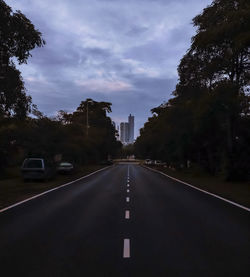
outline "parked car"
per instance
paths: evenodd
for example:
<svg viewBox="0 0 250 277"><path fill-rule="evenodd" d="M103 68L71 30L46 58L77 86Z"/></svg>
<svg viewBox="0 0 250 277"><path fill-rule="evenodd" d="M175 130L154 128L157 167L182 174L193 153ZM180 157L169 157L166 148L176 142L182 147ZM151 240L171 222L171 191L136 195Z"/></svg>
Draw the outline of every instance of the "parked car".
<svg viewBox="0 0 250 277"><path fill-rule="evenodd" d="M146 159L144 163L144 164L149 165L155 164L154 163L154 161L150 159Z"/></svg>
<svg viewBox="0 0 250 277"><path fill-rule="evenodd" d="M43 158L26 158L23 163L21 168L21 172L24 180L46 180L50 179L55 176L56 171L55 168L55 164L52 162Z"/></svg>
<svg viewBox="0 0 250 277"><path fill-rule="evenodd" d="M66 162L61 162L57 167L57 171L62 174L72 174L74 170L74 167L72 163Z"/></svg>

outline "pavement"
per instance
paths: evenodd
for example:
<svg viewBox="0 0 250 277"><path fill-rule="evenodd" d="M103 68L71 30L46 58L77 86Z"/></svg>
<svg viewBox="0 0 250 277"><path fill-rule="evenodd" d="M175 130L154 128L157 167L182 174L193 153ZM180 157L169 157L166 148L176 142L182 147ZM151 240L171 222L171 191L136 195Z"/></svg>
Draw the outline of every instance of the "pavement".
<svg viewBox="0 0 250 277"><path fill-rule="evenodd" d="M226 202L135 164L124 164L114 166L71 184L55 190L0 213L0 268L1 276L47 276L91 276L142 277L181 276L250 276L250 212Z"/></svg>

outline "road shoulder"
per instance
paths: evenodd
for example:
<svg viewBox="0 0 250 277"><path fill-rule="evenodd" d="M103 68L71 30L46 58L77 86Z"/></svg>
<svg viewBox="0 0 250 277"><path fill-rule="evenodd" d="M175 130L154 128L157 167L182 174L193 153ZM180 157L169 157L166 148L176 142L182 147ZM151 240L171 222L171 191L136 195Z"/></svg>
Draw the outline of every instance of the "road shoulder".
<svg viewBox="0 0 250 277"><path fill-rule="evenodd" d="M76 182L108 168L111 166L89 166L81 169L77 174L71 175L61 175L56 178L47 182L25 182L20 178L1 180L0 183L0 213L10 208L21 204L30 200L41 196L42 195L61 188L72 184Z"/></svg>
<svg viewBox="0 0 250 277"><path fill-rule="evenodd" d="M143 165L141 165L142 167L147 168L147 169L162 175L175 181L183 184L197 190L217 198L221 200L243 209L249 212L250 212L250 199L244 195L246 197L241 197L245 200L243 201L239 201L240 197L233 197L232 192L230 195L227 190L227 192L223 193L223 189L222 191L221 188L219 194L218 191L214 190L212 186L209 187L206 183L206 186L205 186L198 183L197 182L193 183L188 182L186 179L180 178L176 176L178 174L175 174L175 176L170 175L169 173L164 170L158 168L154 168ZM250 186L246 190L247 195L249 194ZM241 194L241 191L237 193Z"/></svg>

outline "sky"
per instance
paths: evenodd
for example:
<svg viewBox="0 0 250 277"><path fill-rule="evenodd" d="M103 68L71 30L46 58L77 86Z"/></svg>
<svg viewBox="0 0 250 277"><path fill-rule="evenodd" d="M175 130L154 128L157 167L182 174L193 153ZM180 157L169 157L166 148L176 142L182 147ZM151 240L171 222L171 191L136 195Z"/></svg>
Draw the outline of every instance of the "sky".
<svg viewBox="0 0 250 277"><path fill-rule="evenodd" d="M211 0L52 0L4 0L14 11L19 10L27 16L41 33L46 41L45 47L33 49L27 65L18 66L22 74L28 94L32 96L33 103L37 105L39 110L49 116L55 116L58 110L73 112L84 99L91 98L96 101L106 101L112 103L112 112L109 116L117 123L125 121L130 113L135 116L135 136L139 135L139 130L151 115L151 110L170 98L178 80L177 67L181 59L190 46L191 38L196 33L192 23L192 18L198 14L213 1Z"/></svg>

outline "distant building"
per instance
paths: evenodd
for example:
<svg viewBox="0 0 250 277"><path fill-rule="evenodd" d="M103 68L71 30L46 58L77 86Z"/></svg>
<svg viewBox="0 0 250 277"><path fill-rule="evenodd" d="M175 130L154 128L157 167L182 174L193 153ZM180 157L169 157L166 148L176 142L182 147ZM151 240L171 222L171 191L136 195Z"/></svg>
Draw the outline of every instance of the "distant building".
<svg viewBox="0 0 250 277"><path fill-rule="evenodd" d="M128 123L129 127L127 128L129 128L128 132L129 136L129 143L133 143L134 141L134 116L133 116L130 114L128 118Z"/></svg>
<svg viewBox="0 0 250 277"><path fill-rule="evenodd" d="M119 126L117 123L116 129L117 133L116 138L117 136L117 140L120 140L120 131Z"/></svg>
<svg viewBox="0 0 250 277"><path fill-rule="evenodd" d="M120 123L120 138L121 142L125 144L129 142L129 135L128 133L129 127L127 122L124 122Z"/></svg>
<svg viewBox="0 0 250 277"><path fill-rule="evenodd" d="M124 122L120 123L120 140L123 144L127 144L135 142L134 141L134 116L133 116L130 114L128 118L128 122Z"/></svg>

